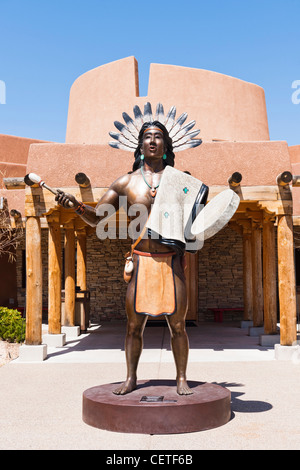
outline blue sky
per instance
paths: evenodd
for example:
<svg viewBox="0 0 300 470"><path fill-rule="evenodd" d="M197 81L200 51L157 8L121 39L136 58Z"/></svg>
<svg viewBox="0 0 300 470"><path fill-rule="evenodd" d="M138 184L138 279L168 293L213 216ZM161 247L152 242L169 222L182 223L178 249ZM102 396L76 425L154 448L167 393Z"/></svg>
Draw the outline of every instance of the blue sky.
<svg viewBox="0 0 300 470"><path fill-rule="evenodd" d="M76 78L86 71L109 62L134 55L139 65L140 95L146 95L150 63L170 64L210 70L236 77L262 86L265 91L271 140L287 140L289 145L300 145L300 105L292 102L292 95L300 100L300 52L300 0L181 0L140 1L134 0L0 0L0 85L2 84L2 100L0 87L0 103L3 102L3 83L6 89L6 104L0 104L0 133L60 142L64 142L65 138L70 87Z"/></svg>

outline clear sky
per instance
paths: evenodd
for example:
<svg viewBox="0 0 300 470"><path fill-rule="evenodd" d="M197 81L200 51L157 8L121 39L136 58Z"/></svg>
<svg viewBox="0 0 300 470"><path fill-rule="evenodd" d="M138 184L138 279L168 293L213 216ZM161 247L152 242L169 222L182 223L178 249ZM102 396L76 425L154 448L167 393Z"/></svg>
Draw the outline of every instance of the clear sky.
<svg viewBox="0 0 300 470"><path fill-rule="evenodd" d="M300 95L300 0L162 0L158 1L112 0L0 0L0 133L60 142L64 142L65 138L70 87L77 77L88 70L110 62L130 56L135 56L139 66L140 96L147 95L148 76L150 63L170 64L210 70L236 77L263 87L265 91L271 140L287 140L289 145L300 145Z"/></svg>

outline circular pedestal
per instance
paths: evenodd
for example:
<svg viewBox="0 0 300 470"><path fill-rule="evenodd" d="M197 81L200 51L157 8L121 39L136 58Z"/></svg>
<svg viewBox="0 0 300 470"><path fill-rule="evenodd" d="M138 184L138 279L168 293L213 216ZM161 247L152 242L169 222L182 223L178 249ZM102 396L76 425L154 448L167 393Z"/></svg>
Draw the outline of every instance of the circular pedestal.
<svg viewBox="0 0 300 470"><path fill-rule="evenodd" d="M87 389L83 394L83 421L88 424L97 428L118 432L129 433L158 434L170 434L200 431L217 427L223 425L229 421L231 414L230 403L231 395L230 391L223 387L214 384L188 381L188 383L193 392L192 395L181 396L176 393L176 381L162 380L151 380L147 381L139 381L136 390L126 395L114 395L112 391L118 387L117 383L98 386Z"/></svg>

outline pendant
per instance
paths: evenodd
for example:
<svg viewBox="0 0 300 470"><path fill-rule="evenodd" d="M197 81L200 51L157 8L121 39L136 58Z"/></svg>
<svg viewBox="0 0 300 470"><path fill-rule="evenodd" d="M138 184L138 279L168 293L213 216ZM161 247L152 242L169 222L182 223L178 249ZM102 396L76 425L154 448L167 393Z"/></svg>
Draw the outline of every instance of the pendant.
<svg viewBox="0 0 300 470"><path fill-rule="evenodd" d="M152 187L150 190L150 193L153 198L156 196L156 189Z"/></svg>

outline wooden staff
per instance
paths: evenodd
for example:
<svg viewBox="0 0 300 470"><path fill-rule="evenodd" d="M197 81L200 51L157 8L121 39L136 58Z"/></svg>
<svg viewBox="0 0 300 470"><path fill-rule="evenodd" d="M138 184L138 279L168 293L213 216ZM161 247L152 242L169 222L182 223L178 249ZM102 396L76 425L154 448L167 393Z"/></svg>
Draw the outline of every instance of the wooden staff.
<svg viewBox="0 0 300 470"><path fill-rule="evenodd" d="M25 176L24 181L27 185L32 186L33 184L37 184L42 188L44 188L48 190L54 194L55 195L59 194L58 193L58 191L50 187L42 180L40 176L39 176L34 173L29 173L29 174ZM75 206L74 205L73 202L69 201L68 204L70 208Z"/></svg>

